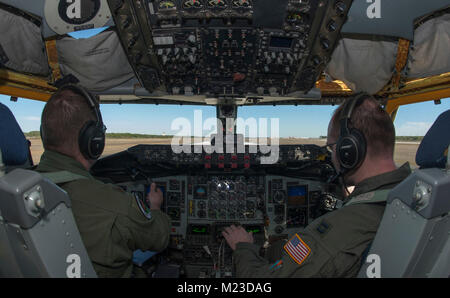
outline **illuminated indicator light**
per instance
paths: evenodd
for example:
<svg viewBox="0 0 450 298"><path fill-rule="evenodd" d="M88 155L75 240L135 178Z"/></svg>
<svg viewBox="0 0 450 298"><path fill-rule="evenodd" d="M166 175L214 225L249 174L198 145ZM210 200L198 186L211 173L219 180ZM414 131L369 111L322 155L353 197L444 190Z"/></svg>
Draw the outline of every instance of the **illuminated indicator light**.
<svg viewBox="0 0 450 298"><path fill-rule="evenodd" d="M192 232L197 233L204 233L206 232L206 228L194 228L193 227Z"/></svg>
<svg viewBox="0 0 450 298"><path fill-rule="evenodd" d="M247 232L258 233L260 232L260 229L247 229Z"/></svg>

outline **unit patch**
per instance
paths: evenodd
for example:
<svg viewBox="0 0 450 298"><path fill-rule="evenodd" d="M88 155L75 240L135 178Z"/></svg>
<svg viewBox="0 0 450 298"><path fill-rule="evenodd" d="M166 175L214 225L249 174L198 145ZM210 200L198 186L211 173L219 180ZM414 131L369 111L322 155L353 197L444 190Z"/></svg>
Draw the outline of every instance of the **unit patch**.
<svg viewBox="0 0 450 298"><path fill-rule="evenodd" d="M134 196L140 211L147 219L151 219L152 217L150 207L150 205L146 198L144 196L142 192L132 192L133 196Z"/></svg>
<svg viewBox="0 0 450 298"><path fill-rule="evenodd" d="M275 271L281 268L282 268L283 262L282 260L279 260L277 261L271 265L269 269L272 269L270 270Z"/></svg>
<svg viewBox="0 0 450 298"><path fill-rule="evenodd" d="M285 244L284 249L295 262L300 265L308 257L311 251L311 250L306 244L299 236L298 234L295 234L287 244Z"/></svg>

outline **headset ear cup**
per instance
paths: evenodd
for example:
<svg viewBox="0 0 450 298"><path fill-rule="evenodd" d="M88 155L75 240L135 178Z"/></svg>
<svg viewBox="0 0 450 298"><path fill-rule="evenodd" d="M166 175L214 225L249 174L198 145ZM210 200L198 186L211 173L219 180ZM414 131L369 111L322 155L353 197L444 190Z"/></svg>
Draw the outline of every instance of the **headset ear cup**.
<svg viewBox="0 0 450 298"><path fill-rule="evenodd" d="M97 159L100 157L104 150L105 144L105 135L102 129L101 129L97 126L96 125L94 135L90 142L89 147L90 155L93 159Z"/></svg>
<svg viewBox="0 0 450 298"><path fill-rule="evenodd" d="M359 167L364 159L366 152L366 144L365 139L362 133L355 129L351 129L350 134L343 137L338 141L336 148L337 158L341 167L347 170L351 170Z"/></svg>
<svg viewBox="0 0 450 298"><path fill-rule="evenodd" d="M356 156L357 158L357 148L355 140L351 135L346 135L348 136L341 137L336 146L336 155L341 168L342 169L350 170L351 169L356 165L355 158Z"/></svg>
<svg viewBox="0 0 450 298"><path fill-rule="evenodd" d="M97 126L95 121L88 121L83 127L80 131L79 138L79 148L84 157L91 160L94 160L100 157L104 149L105 143L105 135L103 130Z"/></svg>
<svg viewBox="0 0 450 298"><path fill-rule="evenodd" d="M363 133L359 130L355 128L351 129L351 135L355 138L358 149L358 156L356 162L355 168L359 167L362 163L364 160L366 155L367 145L366 140Z"/></svg>

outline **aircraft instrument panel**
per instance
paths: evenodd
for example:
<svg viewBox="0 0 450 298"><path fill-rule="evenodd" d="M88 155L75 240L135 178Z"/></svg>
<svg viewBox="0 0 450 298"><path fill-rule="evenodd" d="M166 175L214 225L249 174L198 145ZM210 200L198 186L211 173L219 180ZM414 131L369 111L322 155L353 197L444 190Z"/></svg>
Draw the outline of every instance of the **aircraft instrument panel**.
<svg viewBox="0 0 450 298"><path fill-rule="evenodd" d="M181 267L181 276L192 277L225 277L233 275L232 258L232 251L221 234L222 230L232 224L237 224L252 232L256 243L262 247L265 244L284 239L304 228L316 218L325 213L330 199L329 194L338 192L336 185L327 182L334 173L329 158L320 146L314 145L281 145L277 163L268 165L260 165L260 153L250 153L248 147L245 153L234 154L204 153L174 154L169 145L138 145L123 152L100 159L94 166L91 171L96 177L116 184L140 200L145 199L149 190L149 185L154 182L163 191L164 201L162 210L170 216L172 222L170 242L168 252L169 260Z"/></svg>

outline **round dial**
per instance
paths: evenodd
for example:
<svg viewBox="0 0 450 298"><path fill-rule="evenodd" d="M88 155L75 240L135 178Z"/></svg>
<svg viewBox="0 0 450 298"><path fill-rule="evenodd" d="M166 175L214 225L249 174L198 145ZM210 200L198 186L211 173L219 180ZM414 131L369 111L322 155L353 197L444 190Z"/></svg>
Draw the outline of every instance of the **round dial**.
<svg viewBox="0 0 450 298"><path fill-rule="evenodd" d="M273 198L274 202L278 203L279 204L283 204L285 201L285 193L282 191L276 191Z"/></svg>
<svg viewBox="0 0 450 298"><path fill-rule="evenodd" d="M227 193L223 192L219 193L219 200L220 200L224 201L227 200Z"/></svg>
<svg viewBox="0 0 450 298"><path fill-rule="evenodd" d="M220 210L222 211L219 211L218 215L219 219L225 219L226 217L226 212L224 210Z"/></svg>
<svg viewBox="0 0 450 298"><path fill-rule="evenodd" d="M205 218L206 216L207 215L205 210L200 210L197 212L197 216L200 218Z"/></svg>
<svg viewBox="0 0 450 298"><path fill-rule="evenodd" d="M212 209L208 210L208 214L209 218L214 219L216 219L217 215L215 210L210 210Z"/></svg>
<svg viewBox="0 0 450 298"><path fill-rule="evenodd" d="M204 209L206 208L206 204L205 201L198 201L197 203L197 207L200 209Z"/></svg>
<svg viewBox="0 0 450 298"><path fill-rule="evenodd" d="M218 8L222 9L227 7L227 5L226 0L207 0L208 2L208 6L212 8Z"/></svg>
<svg viewBox="0 0 450 298"><path fill-rule="evenodd" d="M227 209L227 202L225 201L220 201L219 204L219 208L225 209L226 207Z"/></svg>
<svg viewBox="0 0 450 298"><path fill-rule="evenodd" d="M200 8L203 6L202 2L199 0L187 0L183 1L182 7L185 9Z"/></svg>
<svg viewBox="0 0 450 298"><path fill-rule="evenodd" d="M252 6L252 1L250 0L234 0L232 1L233 7L240 8L246 8Z"/></svg>

